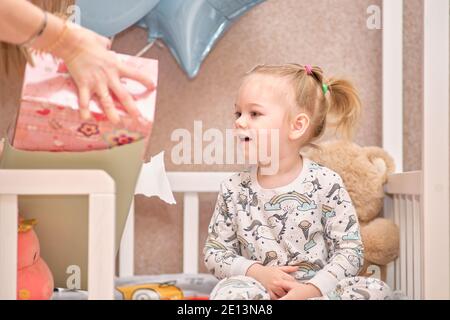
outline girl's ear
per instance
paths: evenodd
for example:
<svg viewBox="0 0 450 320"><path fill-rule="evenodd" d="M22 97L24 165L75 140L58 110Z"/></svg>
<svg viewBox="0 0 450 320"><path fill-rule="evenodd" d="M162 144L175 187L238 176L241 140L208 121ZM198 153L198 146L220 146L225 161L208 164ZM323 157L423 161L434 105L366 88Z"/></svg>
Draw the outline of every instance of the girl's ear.
<svg viewBox="0 0 450 320"><path fill-rule="evenodd" d="M304 113L299 113L301 114L298 114L291 120L290 125L289 139L294 140L300 139L303 135L304 136L310 124L310 119L308 115Z"/></svg>

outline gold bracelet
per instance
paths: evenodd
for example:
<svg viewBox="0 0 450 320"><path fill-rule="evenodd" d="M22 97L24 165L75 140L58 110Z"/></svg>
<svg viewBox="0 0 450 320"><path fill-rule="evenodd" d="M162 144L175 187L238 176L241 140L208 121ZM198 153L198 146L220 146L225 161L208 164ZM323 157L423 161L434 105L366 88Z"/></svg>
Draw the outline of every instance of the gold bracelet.
<svg viewBox="0 0 450 320"><path fill-rule="evenodd" d="M40 49L45 52L51 53L61 45L65 39L65 37L68 31L68 24L69 23L65 22L61 31L58 35L55 41L46 48Z"/></svg>
<svg viewBox="0 0 450 320"><path fill-rule="evenodd" d="M63 28L58 35L55 41L48 46L44 48L38 49L31 49L31 52L34 54L50 53L51 54L63 44L67 35L70 30L69 22L65 21ZM65 57L63 57L59 56L59 58L63 59L66 65L69 65L74 59L76 57L81 53L83 52L85 48L81 46L78 47L78 48L72 51Z"/></svg>

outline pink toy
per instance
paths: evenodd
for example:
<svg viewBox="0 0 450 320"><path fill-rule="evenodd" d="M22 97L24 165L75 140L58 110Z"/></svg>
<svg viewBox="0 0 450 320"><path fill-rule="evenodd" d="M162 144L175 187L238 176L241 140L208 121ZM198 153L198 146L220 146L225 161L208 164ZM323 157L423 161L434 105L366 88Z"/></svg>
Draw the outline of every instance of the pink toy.
<svg viewBox="0 0 450 320"><path fill-rule="evenodd" d="M40 256L40 250L39 241L36 234L33 229L33 225L36 225L36 220L24 220L21 218L19 223L18 234L18 262L17 285L17 300L42 300L49 299L52 297L54 285L52 273L45 262Z"/></svg>

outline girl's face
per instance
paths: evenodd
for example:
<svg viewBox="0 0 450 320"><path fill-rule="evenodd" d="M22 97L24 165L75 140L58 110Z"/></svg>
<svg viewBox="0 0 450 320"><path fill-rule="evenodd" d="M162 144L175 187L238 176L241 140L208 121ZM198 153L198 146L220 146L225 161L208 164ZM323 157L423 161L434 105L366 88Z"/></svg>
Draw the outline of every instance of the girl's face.
<svg viewBox="0 0 450 320"><path fill-rule="evenodd" d="M288 146L289 138L289 129L288 112L292 105L292 94L290 86L286 80L268 75L254 74L247 77L240 87L235 105L235 128L239 143L244 151L246 159L254 159L261 164L262 157L266 156L270 157L275 156L274 151L278 147L279 155L283 154Z"/></svg>

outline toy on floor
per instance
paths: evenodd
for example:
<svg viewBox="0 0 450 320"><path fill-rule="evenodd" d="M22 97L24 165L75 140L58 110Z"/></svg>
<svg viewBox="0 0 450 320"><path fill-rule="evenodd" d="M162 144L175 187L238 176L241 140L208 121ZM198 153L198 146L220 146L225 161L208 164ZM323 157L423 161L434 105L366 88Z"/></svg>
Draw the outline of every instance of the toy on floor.
<svg viewBox="0 0 450 320"><path fill-rule="evenodd" d="M368 266L374 264L379 266L381 270L381 277L384 278L387 264L397 258L399 251L399 228L390 220L379 217L383 205L384 193L383 186L387 181L388 175L394 172L394 163L392 158L382 149L378 147L361 147L349 141L337 140L320 144L320 149L312 149L305 155L319 164L327 167L338 173L342 178L355 207L361 227L361 235L364 247L365 264L362 273L363 275ZM334 197L339 197L339 192L337 191Z"/></svg>
<svg viewBox="0 0 450 320"><path fill-rule="evenodd" d="M122 295L124 300L180 300L184 298L182 290L171 283L151 283L147 284L143 284L124 286L115 287Z"/></svg>
<svg viewBox="0 0 450 320"><path fill-rule="evenodd" d="M22 300L44 300L49 299L52 297L54 285L52 273L45 262L40 256L40 248L39 241L33 227L36 223L36 219L26 220L20 218L18 230L18 261L17 284L17 299Z"/></svg>
<svg viewBox="0 0 450 320"><path fill-rule="evenodd" d="M210 296L202 295L198 295L186 296L181 288L175 285L177 281L167 281L169 282L157 283L149 283L130 285L124 285L116 287L116 290L120 292L122 296L123 300L208 300Z"/></svg>

